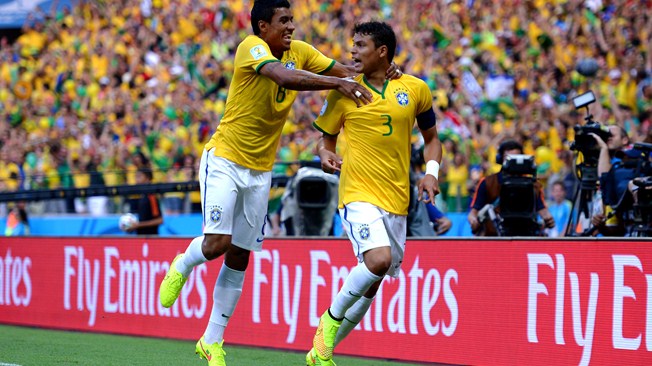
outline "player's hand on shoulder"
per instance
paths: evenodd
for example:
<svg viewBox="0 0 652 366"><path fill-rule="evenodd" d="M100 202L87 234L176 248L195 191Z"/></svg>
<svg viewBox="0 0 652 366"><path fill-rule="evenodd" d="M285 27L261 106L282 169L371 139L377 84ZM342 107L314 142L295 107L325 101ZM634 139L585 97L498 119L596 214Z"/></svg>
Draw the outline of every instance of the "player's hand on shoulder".
<svg viewBox="0 0 652 366"><path fill-rule="evenodd" d="M350 78L341 78L337 91L341 93L355 102L358 108L373 101L372 94L363 86L357 82Z"/></svg>
<svg viewBox="0 0 652 366"><path fill-rule="evenodd" d="M386 79L389 80L399 79L403 74L399 66L392 61L392 62L386 72Z"/></svg>

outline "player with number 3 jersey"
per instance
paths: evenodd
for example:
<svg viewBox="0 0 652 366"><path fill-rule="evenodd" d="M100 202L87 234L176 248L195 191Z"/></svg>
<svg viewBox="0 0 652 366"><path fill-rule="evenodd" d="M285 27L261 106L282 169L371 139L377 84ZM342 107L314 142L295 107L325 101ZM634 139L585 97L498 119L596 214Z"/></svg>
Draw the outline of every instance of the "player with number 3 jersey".
<svg viewBox="0 0 652 366"><path fill-rule="evenodd" d="M437 135L435 115L432 106L432 95L426 83L415 77L406 75L394 80L385 80L382 70L392 61L396 46L396 37L390 25L378 22L368 22L354 26L352 55L356 71L363 73L354 79L373 93L373 102L359 108L339 92L331 91L314 126L324 133L319 148L322 169L327 172L341 171L339 190L339 214L360 264L352 269L328 310L322 315L313 340L313 347L306 355L306 365L335 365L332 358L334 348L361 320L369 308L384 276L398 277L405 249L407 212L409 201L409 173L412 131L416 120L424 139L424 157L427 162L425 176L419 184L419 201L425 190L428 194L426 201L434 204L435 195L439 193L438 174L443 149ZM336 154L337 137L341 133L345 136L347 144L342 157Z"/></svg>

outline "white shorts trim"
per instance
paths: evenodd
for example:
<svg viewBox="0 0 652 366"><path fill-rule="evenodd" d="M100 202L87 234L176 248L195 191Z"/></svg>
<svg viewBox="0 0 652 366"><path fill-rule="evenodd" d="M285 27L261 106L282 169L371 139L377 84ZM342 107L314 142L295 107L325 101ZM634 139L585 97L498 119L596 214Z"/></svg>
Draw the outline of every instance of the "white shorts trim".
<svg viewBox="0 0 652 366"><path fill-rule="evenodd" d="M374 205L364 202L353 202L345 205L339 211L343 226L352 244L354 252L360 263L363 261L363 253L371 249L388 246L391 247L392 260L392 264L386 275L393 277L398 277L403 259L405 250L407 217L390 213Z"/></svg>
<svg viewBox="0 0 652 366"><path fill-rule="evenodd" d="M271 172L262 172L243 167L227 159L215 156L213 152L204 150L199 164L199 176L204 230L204 234L219 234L232 235L232 243L244 249L259 252L262 248L271 180Z"/></svg>

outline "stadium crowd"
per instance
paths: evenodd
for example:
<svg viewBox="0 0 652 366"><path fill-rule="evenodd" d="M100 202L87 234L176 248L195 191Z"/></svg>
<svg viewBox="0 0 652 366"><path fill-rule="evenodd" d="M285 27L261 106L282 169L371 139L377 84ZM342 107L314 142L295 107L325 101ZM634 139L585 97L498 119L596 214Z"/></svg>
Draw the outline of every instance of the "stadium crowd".
<svg viewBox="0 0 652 366"><path fill-rule="evenodd" d="M592 89L599 99L590 109L598 122L623 126L634 142L652 141L652 1L565 0L443 1L411 0L338 0L334 1L293 1L296 29L294 37L309 42L326 55L348 64L351 32L355 22L379 18L390 23L398 33L399 48L394 61L406 72L426 80L436 101L439 133L445 149L441 175L442 193L438 206L448 212L466 212L478 179L499 169L494 159L499 142L510 137L523 143L525 153L535 156L539 177L548 188L557 180L565 183L567 195L574 193L573 126L583 123L584 112L573 109L572 97ZM154 182L186 181L196 179L195 163L203 147L219 123L233 69L233 55L240 40L250 33L250 0L123 0L82 2L71 8L55 11L45 9L30 16L17 40L0 39L0 191L134 184L137 169L147 164L155 171ZM325 92L301 92L284 130L274 174L292 175L299 166L293 162L315 160L315 145L320 135L311 125L324 101ZM41 206L40 212L120 212L121 199L111 199L94 208L85 203ZM595 76L584 76L576 71L577 62L590 58L597 60L599 67ZM166 194L163 204L168 213L181 211L178 194ZM413 146L417 152L422 143L415 132ZM191 201L197 203L200 197L191 194Z"/></svg>

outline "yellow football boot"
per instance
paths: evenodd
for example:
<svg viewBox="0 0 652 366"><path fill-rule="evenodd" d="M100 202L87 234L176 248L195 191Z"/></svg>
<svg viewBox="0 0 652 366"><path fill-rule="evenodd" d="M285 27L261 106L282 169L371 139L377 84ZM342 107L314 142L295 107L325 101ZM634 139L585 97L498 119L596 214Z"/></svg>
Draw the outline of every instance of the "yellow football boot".
<svg viewBox="0 0 652 366"><path fill-rule="evenodd" d="M207 344L204 340L204 336L203 335L196 345L196 354L198 354L201 359L207 360L209 366L226 366L225 357L226 353L223 349L224 340L220 343Z"/></svg>
<svg viewBox="0 0 652 366"><path fill-rule="evenodd" d="M312 348L306 355L306 366L336 366L335 362L331 359L332 360L322 360L318 357L314 348Z"/></svg>
<svg viewBox="0 0 652 366"><path fill-rule="evenodd" d="M176 268L175 264L184 254L178 254L170 265L170 267L163 280L160 286L159 293L161 305L166 308L171 307L179 296L182 288L187 280Z"/></svg>
<svg viewBox="0 0 652 366"><path fill-rule="evenodd" d="M318 359L324 364L329 364L323 361L332 361L335 337L342 321L338 321L332 318L328 310L320 317L320 322L313 340L313 347Z"/></svg>

